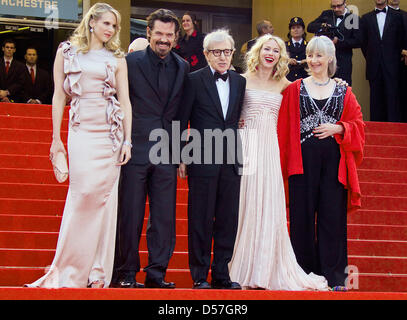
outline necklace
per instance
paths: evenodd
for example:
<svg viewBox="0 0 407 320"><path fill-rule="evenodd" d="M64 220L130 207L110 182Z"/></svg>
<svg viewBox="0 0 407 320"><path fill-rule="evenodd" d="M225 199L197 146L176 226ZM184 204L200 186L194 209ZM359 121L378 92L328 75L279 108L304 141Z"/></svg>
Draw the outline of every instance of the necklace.
<svg viewBox="0 0 407 320"><path fill-rule="evenodd" d="M313 77L311 77L312 82L316 85L321 87L324 86L328 85L328 83L329 83L331 79L329 77L328 80L324 83L320 83L316 81L315 81Z"/></svg>

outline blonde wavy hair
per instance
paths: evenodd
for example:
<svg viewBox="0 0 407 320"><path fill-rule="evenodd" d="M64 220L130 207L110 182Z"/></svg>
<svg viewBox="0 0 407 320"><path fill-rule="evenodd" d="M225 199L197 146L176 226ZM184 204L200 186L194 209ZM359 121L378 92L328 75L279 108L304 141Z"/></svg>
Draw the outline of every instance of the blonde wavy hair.
<svg viewBox="0 0 407 320"><path fill-rule="evenodd" d="M90 31L90 22L92 19L96 21L100 19L104 13L109 12L113 13L116 18L116 31L112 38L104 44L104 47L110 51L113 52L116 57L123 57L125 52L121 49L120 36L120 30L121 16L119 12L107 3L95 3L89 10L83 18L78 27L74 31L72 35L69 40L75 47L77 47L78 52L86 53L89 51L90 47L91 32Z"/></svg>
<svg viewBox="0 0 407 320"><path fill-rule="evenodd" d="M246 55L246 72L255 73L259 64L259 59L261 50L266 42L273 40L278 44L280 51L280 56L279 60L275 66L272 74L272 78L278 81L285 77L289 72L288 61L289 63L289 57L286 48L285 43L280 37L274 36L270 34L266 34L258 38L255 43L250 50Z"/></svg>

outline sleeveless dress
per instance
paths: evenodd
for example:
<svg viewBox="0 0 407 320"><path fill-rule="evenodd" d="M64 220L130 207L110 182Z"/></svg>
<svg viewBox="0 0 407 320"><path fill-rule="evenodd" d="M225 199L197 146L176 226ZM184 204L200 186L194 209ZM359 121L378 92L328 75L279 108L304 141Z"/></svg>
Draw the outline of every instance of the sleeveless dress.
<svg viewBox="0 0 407 320"><path fill-rule="evenodd" d="M287 225L286 206L277 135L277 121L282 98L282 94L253 89L246 89L245 98L241 117L244 121L244 127L240 131L242 140L244 165L240 192L239 221L233 256L229 266L231 280L238 282L244 289L259 288L271 290L329 290L326 278L311 273L307 275L298 264L290 240Z"/></svg>
<svg viewBox="0 0 407 320"><path fill-rule="evenodd" d="M48 271L42 278L27 286L34 287L59 288L63 287L78 288L86 288L91 282L99 280L104 281L104 287L108 287L111 281L114 257L117 213L117 197L120 168L117 164L123 138L123 113L118 102L115 98L115 71L117 67L117 59L108 49L92 50L85 54L77 53L74 47L67 41L60 45L63 51L65 80L63 89L72 100L69 116L68 154L69 158L69 187L62 219L56 251L53 262Z"/></svg>

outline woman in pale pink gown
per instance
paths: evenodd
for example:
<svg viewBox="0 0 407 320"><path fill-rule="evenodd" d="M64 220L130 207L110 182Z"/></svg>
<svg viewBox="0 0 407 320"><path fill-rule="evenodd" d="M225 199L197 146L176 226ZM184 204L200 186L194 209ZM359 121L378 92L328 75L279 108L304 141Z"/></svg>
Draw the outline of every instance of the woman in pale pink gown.
<svg viewBox="0 0 407 320"><path fill-rule="evenodd" d="M58 50L54 65L55 92L53 99L53 139L50 151L50 159L58 152L66 152L60 137L60 130L63 112L68 95L71 99L68 142L69 170L69 186L54 260L48 271L42 278L26 286L33 287L58 288L62 287L79 288L93 287L100 288L109 286L112 274L115 242L117 209L117 192L121 165L127 163L131 156L131 107L128 94L127 69L126 63L119 45L120 14L108 4L98 3L91 8L69 41L62 43ZM117 93L118 100L113 96Z"/></svg>
<svg viewBox="0 0 407 320"><path fill-rule="evenodd" d="M259 288L271 290L330 290L324 277L313 274L306 274L298 264L288 235L284 186L281 169L277 133L277 121L280 107L283 97L281 93L290 83L285 76L288 72L288 58L284 42L278 38L270 35L266 35L258 39L248 54L246 78L247 84L245 99L242 112L242 128L241 132L244 163L240 195L239 221L233 256L229 266L231 280L240 283L244 289Z"/></svg>

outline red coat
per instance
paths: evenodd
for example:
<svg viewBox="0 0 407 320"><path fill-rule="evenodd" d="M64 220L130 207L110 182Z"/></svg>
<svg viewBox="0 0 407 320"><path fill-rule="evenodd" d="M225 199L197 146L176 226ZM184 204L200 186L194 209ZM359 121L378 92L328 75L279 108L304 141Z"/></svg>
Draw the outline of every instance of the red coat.
<svg viewBox="0 0 407 320"><path fill-rule="evenodd" d="M364 124L360 106L350 86L348 88L345 96L343 113L339 122L344 128L344 134L334 136L340 148L340 157L338 179L348 191L348 212L354 211L361 207L361 195L357 171L357 167L361 164L363 157L363 150L365 141ZM290 175L303 174L303 170L300 137L300 114L299 103L301 79L299 79L286 88L283 94L283 101L279 112L278 125L278 134L282 172L284 178L286 181Z"/></svg>

